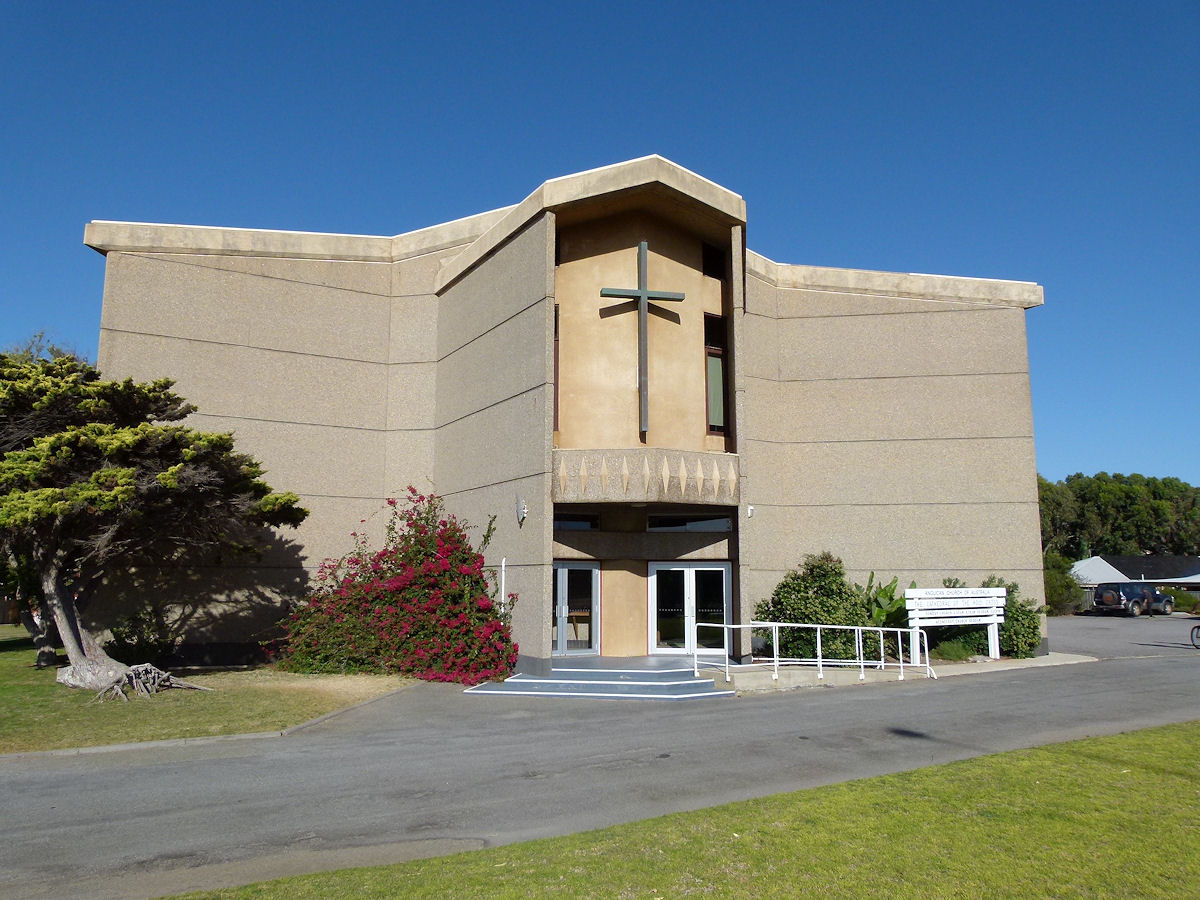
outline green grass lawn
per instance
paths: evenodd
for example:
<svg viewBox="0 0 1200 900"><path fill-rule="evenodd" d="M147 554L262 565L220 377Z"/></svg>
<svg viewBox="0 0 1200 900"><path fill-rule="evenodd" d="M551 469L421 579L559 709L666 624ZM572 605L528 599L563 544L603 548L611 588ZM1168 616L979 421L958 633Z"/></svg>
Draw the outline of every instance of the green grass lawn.
<svg viewBox="0 0 1200 900"><path fill-rule="evenodd" d="M883 898L1099 898L1200 896L1200 861L1196 852L1200 811L1200 784L1192 765L1200 745L1200 722L1009 753L655 819L576 835L400 864L283 879L233 890L187 894L186 898L347 898L438 897L669 898L689 896Z"/></svg>
<svg viewBox="0 0 1200 900"><path fill-rule="evenodd" d="M150 698L92 703L94 693L57 685L53 669L34 669L35 651L22 626L0 626L0 753L88 746L141 741L280 730L401 686L406 680L392 676L308 676L277 672L270 668L190 676L187 680L213 688L213 692L170 690Z"/></svg>

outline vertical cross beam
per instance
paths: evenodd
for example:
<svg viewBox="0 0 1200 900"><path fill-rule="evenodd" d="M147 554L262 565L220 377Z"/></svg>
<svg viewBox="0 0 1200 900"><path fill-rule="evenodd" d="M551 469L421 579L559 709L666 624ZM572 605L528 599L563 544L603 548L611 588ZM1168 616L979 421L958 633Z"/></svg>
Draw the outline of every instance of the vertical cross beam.
<svg viewBox="0 0 1200 900"><path fill-rule="evenodd" d="M679 292L651 291L648 287L648 241L641 241L638 246L638 285L636 289L602 288L600 292L601 297L635 300L637 304L638 316L638 377L639 399L639 426L642 434L648 433L648 314L650 301L672 301L679 302L685 300L685 295Z"/></svg>

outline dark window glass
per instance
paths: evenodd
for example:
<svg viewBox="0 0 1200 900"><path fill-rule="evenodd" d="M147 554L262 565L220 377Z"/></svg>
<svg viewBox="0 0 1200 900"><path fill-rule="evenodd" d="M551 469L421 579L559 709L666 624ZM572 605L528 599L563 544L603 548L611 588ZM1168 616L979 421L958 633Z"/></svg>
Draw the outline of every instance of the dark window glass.
<svg viewBox="0 0 1200 900"><path fill-rule="evenodd" d="M702 270L704 275L721 280L726 278L726 254L718 247L705 243L702 249Z"/></svg>
<svg viewBox="0 0 1200 900"><path fill-rule="evenodd" d="M582 514L555 514L553 521L553 530L565 531L597 530L599 526L599 516Z"/></svg>
<svg viewBox="0 0 1200 900"><path fill-rule="evenodd" d="M727 418L726 411L728 392L728 377L726 361L727 331L724 317L706 314L704 318L705 344L705 359L707 430L709 434L725 434L727 430Z"/></svg>
<svg viewBox="0 0 1200 900"><path fill-rule="evenodd" d="M664 515L648 515L647 530L651 532L694 532L727 533L732 531L732 521L730 516L692 515Z"/></svg>

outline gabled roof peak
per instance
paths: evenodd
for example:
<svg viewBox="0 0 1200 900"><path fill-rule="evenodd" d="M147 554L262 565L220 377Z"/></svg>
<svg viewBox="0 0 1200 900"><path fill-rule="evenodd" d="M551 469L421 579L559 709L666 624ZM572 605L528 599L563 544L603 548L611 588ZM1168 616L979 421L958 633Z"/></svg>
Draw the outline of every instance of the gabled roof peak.
<svg viewBox="0 0 1200 900"><path fill-rule="evenodd" d="M438 278L437 287L439 291L458 279L533 219L545 212L554 212L564 221L596 217L630 208L661 204L669 206L674 214L705 221L724 228L744 224L746 219L745 201L741 196L659 155L651 155L551 179L544 182L446 266Z"/></svg>

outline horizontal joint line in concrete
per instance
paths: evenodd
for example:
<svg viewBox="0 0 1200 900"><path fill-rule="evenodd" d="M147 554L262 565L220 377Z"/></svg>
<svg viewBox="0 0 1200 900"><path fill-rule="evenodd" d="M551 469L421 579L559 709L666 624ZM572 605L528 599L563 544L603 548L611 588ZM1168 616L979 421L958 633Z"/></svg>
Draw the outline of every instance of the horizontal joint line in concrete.
<svg viewBox="0 0 1200 900"><path fill-rule="evenodd" d="M290 284L301 284L341 292L390 299L393 295L389 292L378 292L373 290L350 288L270 274L246 272L202 262L163 258L161 254L129 251L120 251L126 256L154 262L199 268L222 272L229 275L278 281ZM220 259L267 259L272 257L237 255L206 254L203 258ZM338 262L334 259L313 259L305 257L298 257L307 262ZM374 261L355 261L361 264L370 264ZM173 251L164 251L167 255ZM389 263L375 263L385 265Z"/></svg>
<svg viewBox="0 0 1200 900"><path fill-rule="evenodd" d="M827 508L879 508L902 507L946 507L1003 505L1008 506L1038 506L1038 500L972 500L968 501L876 502L846 503L805 503L783 504L754 501L752 505L759 509L769 508L786 509Z"/></svg>
<svg viewBox="0 0 1200 900"><path fill-rule="evenodd" d="M856 509L869 508L886 509L890 506L1038 506L1037 500L923 500L917 503L760 503L753 503L755 509Z"/></svg>
<svg viewBox="0 0 1200 900"><path fill-rule="evenodd" d="M436 426L438 429L452 425L485 411L489 410L509 401L526 395L532 392L540 390L546 387L551 382L542 382L517 393L493 402L464 414L453 419L438 423Z"/></svg>
<svg viewBox="0 0 1200 900"><path fill-rule="evenodd" d="M473 492L499 486L551 475L549 471L544 472L537 472L473 486L439 494L441 497L445 498Z"/></svg>
<svg viewBox="0 0 1200 900"><path fill-rule="evenodd" d="M745 374L742 378L775 383L816 383L845 382L916 379L1013 376L1028 376L1028 371L1012 371L928 373L913 373L893 375L847 376L838 377L798 378L771 377Z"/></svg>
<svg viewBox="0 0 1200 900"><path fill-rule="evenodd" d="M773 315L748 309L745 315L775 321L793 321L863 317L879 317L920 316L946 313L951 312L970 313L988 312L997 309L996 305L963 301L928 301L934 302L963 304L963 308L911 310L824 313L809 315Z"/></svg>
<svg viewBox="0 0 1200 900"><path fill-rule="evenodd" d="M858 438L815 440L789 440L758 438L744 438L745 443L756 443L786 446L803 445L850 444L860 444L883 443L889 444L952 441L993 441L1030 440L1034 436L1032 432L1027 434L1011 435L945 436L893 438Z"/></svg>
<svg viewBox="0 0 1200 900"><path fill-rule="evenodd" d="M393 363L388 360L375 360L330 354L275 348L257 345L190 337L153 332L133 331L102 326L101 332L135 335L141 337L150 337L189 343L249 349L265 352L319 359L326 359L342 362L362 363L367 365L388 367L394 365L433 364L436 360L402 361Z"/></svg>
<svg viewBox="0 0 1200 900"><path fill-rule="evenodd" d="M435 360L440 363L494 331L517 318L540 304L544 303L548 298L543 296L502 320L495 323L482 332Z"/></svg>
<svg viewBox="0 0 1200 900"><path fill-rule="evenodd" d="M991 300L948 296L942 297L932 297L916 293L896 292L879 292L812 286L776 286L778 291L791 291L821 294L838 297L857 297L877 299L898 300L935 304L960 304L970 308L962 311L982 311L998 309L1023 308L1019 304L1004 300Z"/></svg>
<svg viewBox="0 0 1200 900"><path fill-rule="evenodd" d="M403 427L391 428L384 428L338 424L325 422L307 422L303 421L228 414L207 412L194 412L189 418L231 419L240 421L259 422L274 424L321 428L388 434L400 432L405 433L434 432L436 427L412 428Z"/></svg>
<svg viewBox="0 0 1200 900"><path fill-rule="evenodd" d="M383 505L388 496L385 494L357 495L335 494L330 493L308 492L297 490L292 491L301 496L302 501L306 498L357 500L375 501Z"/></svg>

